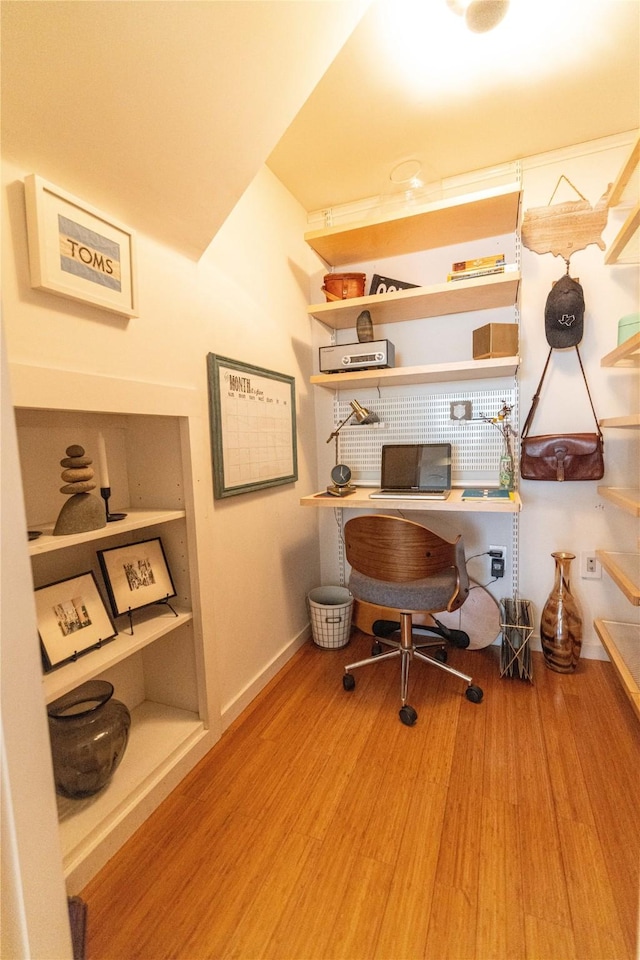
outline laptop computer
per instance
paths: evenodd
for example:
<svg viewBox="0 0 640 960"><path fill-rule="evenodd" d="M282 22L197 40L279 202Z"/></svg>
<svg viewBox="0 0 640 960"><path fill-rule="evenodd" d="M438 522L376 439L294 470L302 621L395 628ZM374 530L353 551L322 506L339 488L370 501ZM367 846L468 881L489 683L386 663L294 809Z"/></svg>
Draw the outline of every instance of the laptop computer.
<svg viewBox="0 0 640 960"><path fill-rule="evenodd" d="M386 444L382 447L381 470L381 488L369 495L371 499L445 500L449 497L451 490L451 443L408 443L406 444Z"/></svg>

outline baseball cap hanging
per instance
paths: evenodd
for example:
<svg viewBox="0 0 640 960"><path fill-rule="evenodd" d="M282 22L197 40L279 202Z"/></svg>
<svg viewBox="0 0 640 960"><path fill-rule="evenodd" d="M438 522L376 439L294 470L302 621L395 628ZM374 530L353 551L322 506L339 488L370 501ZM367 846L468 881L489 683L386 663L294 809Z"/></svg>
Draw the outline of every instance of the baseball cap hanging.
<svg viewBox="0 0 640 960"><path fill-rule="evenodd" d="M566 274L556 282L548 296L545 307L545 328L546 338L551 348L564 348L578 345L582 339L585 304L583 290L580 284Z"/></svg>

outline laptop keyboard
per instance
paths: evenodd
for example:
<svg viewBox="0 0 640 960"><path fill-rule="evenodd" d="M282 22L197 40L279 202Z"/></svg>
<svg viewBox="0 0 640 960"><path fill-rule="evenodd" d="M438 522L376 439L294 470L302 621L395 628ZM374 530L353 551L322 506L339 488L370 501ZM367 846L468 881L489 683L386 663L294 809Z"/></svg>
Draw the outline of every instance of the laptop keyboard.
<svg viewBox="0 0 640 960"><path fill-rule="evenodd" d="M428 490L412 491L400 490L396 491L390 490L381 490L370 494L369 498L374 499L423 500L445 500L449 497L450 491L434 490Z"/></svg>

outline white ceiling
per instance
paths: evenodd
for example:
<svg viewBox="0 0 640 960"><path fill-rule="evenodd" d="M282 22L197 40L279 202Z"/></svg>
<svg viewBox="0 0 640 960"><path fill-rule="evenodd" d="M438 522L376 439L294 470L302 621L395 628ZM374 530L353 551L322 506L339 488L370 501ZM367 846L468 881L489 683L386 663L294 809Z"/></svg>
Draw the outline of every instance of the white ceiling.
<svg viewBox="0 0 640 960"><path fill-rule="evenodd" d="M132 227L197 258L203 252L314 87L366 6L366 0L303 2L296 0L87 0L2 0L2 154Z"/></svg>
<svg viewBox="0 0 640 960"><path fill-rule="evenodd" d="M371 5L271 155L268 164L309 212L393 191L388 174L399 162L413 158L421 162L423 180L430 182L638 128L640 121L640 3L636 0L512 0L502 23L490 33L472 34L443 0L378 0Z"/></svg>
<svg viewBox="0 0 640 960"><path fill-rule="evenodd" d="M362 0L2 0L2 155L132 226L194 257L199 257L265 161L308 211L376 195L385 189L391 169L402 160L419 160L425 180L434 180L639 127L639 0L513 0L504 22L490 34L472 35L441 0Z"/></svg>

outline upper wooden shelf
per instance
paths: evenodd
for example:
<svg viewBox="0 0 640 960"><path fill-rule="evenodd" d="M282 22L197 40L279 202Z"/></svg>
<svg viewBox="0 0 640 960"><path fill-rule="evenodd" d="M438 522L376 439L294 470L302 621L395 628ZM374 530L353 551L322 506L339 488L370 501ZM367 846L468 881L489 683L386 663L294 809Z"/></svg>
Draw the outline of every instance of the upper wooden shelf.
<svg viewBox="0 0 640 960"><path fill-rule="evenodd" d="M636 204L636 208L632 209L606 253L604 261L606 265L621 264L640 264L640 204Z"/></svg>
<svg viewBox="0 0 640 960"><path fill-rule="evenodd" d="M612 662L622 682L623 687L635 709L636 713L640 719L640 644L638 644L638 628L637 623L627 623L604 620L595 620L594 624L596 631Z"/></svg>
<svg viewBox="0 0 640 960"><path fill-rule="evenodd" d="M516 356L481 360L472 360L417 366L378 369L315 375L310 378L310 384L331 389L354 389L368 387L392 386L455 381L492 379L515 376L521 359Z"/></svg>
<svg viewBox="0 0 640 960"><path fill-rule="evenodd" d="M612 578L618 587L633 605L640 606L640 558L639 554L614 552L597 549L596 554L602 565Z"/></svg>
<svg viewBox="0 0 640 960"><path fill-rule="evenodd" d="M640 331L629 338L601 359L601 367L632 367L640 365Z"/></svg>
<svg viewBox="0 0 640 960"><path fill-rule="evenodd" d="M638 169L640 162L640 137L635 143L612 188L609 200L609 207L614 207L620 204L630 204L632 208L624 223L606 253L604 261L606 265L619 264L635 264L640 263L640 206Z"/></svg>
<svg viewBox="0 0 640 960"><path fill-rule="evenodd" d="M606 427L627 428L640 426L640 413L636 413L634 414L600 419L600 427Z"/></svg>
<svg viewBox="0 0 640 960"><path fill-rule="evenodd" d="M517 301L521 274L515 271L468 280L451 282L388 293L312 305L308 307L308 313L333 329L355 328L358 315L365 309L370 309L373 324L390 323L513 306Z"/></svg>
<svg viewBox="0 0 640 960"><path fill-rule="evenodd" d="M640 488L630 488L598 486L597 490L599 495L613 503L617 506L635 517L640 517Z"/></svg>
<svg viewBox="0 0 640 960"><path fill-rule="evenodd" d="M327 264L336 266L407 254L512 233L517 229L521 192L520 185L512 183L459 197L422 205L409 212L402 212L382 218L355 222L307 232L304 239Z"/></svg>

